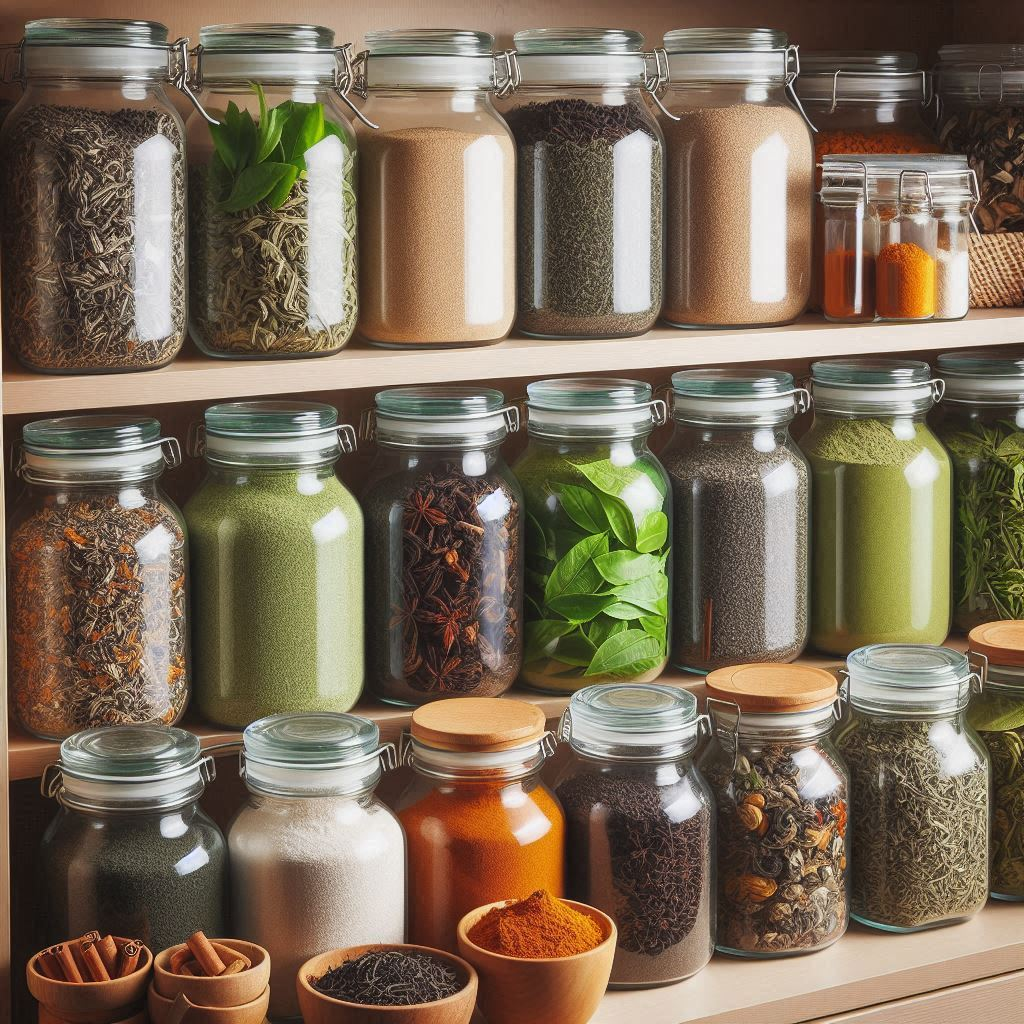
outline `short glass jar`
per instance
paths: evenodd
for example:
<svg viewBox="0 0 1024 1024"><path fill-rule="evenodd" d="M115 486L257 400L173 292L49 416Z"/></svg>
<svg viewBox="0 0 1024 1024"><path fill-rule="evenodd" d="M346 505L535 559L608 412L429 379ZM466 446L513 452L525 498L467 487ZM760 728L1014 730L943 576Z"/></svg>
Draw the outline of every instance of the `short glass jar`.
<svg viewBox="0 0 1024 1024"><path fill-rule="evenodd" d="M377 393L375 411L364 420L364 437L376 441L376 454L362 498L367 521L369 676L372 693L385 702L409 706L456 695L498 696L514 684L522 659L523 496L520 487L499 452L509 430L518 430L518 411L496 390L442 385L392 389Z"/></svg>
<svg viewBox="0 0 1024 1024"><path fill-rule="evenodd" d="M837 682L831 672L803 665L750 664L715 670L705 680L714 735L698 763L712 787L717 807L718 951L756 959L814 952L830 945L845 933L849 918L849 839L850 783L848 767L830 739L837 717Z"/></svg>
<svg viewBox="0 0 1024 1024"><path fill-rule="evenodd" d="M163 437L157 420L116 415L89 415L35 421L24 426L16 471L26 485L8 522L8 564L10 689L12 709L19 723L36 736L57 741L90 726L178 722L185 710L190 692L188 546L183 518L157 482L166 466L180 465L177 439Z"/></svg>
<svg viewBox="0 0 1024 1024"><path fill-rule="evenodd" d="M494 53L492 36L483 32L437 29L371 31L366 35L364 116L381 125L378 132L357 124L360 152L360 333L372 344L392 347L463 346L497 343L509 334L515 312L515 147L507 126L493 106L492 95L510 92L518 76L513 52Z"/></svg>
<svg viewBox="0 0 1024 1024"><path fill-rule="evenodd" d="M672 983L693 975L707 964L714 950L715 909L713 796L692 759L706 721L698 716L695 696L687 691L668 686L625 684L589 686L575 693L563 717L560 735L572 749L559 774L555 791L565 810L568 832L568 897L602 910L616 921L618 938L610 985L617 988L640 988Z"/></svg>
<svg viewBox="0 0 1024 1024"><path fill-rule="evenodd" d="M526 497L527 573L523 683L544 692L569 693L591 683L653 681L667 663L671 536L669 483L663 467L647 446L650 432L665 421L664 402L652 399L652 387L641 381L601 378L571 378L533 382L527 386L529 446L513 467Z"/></svg>
<svg viewBox="0 0 1024 1024"><path fill-rule="evenodd" d="M354 429L337 423L337 410L327 405L286 401L253 401L208 407L193 453L204 455L207 474L184 509L192 543L196 700L202 715L219 724L241 729L259 717L291 711L348 711L359 698L363 683L363 519L358 503L336 476L335 464L342 453L355 450Z"/></svg>
<svg viewBox="0 0 1024 1024"><path fill-rule="evenodd" d="M219 827L199 808L199 800L215 773L214 758L202 755L198 737L181 729L150 725L88 729L63 741L58 762L43 773L42 794L57 800L60 808L41 839L41 876L46 902L42 917L47 942L59 942L91 931L141 939L154 952L182 942L198 929L213 937L227 934L226 894L228 863L227 847Z"/></svg>
<svg viewBox="0 0 1024 1024"><path fill-rule="evenodd" d="M943 394L942 381L933 379L927 363L900 359L852 358L811 364L814 421L799 443L810 464L812 485L811 644L820 650L844 655L865 644L888 642L942 643L950 629L952 600L952 473L949 455L927 424L926 415Z"/></svg>
<svg viewBox="0 0 1024 1024"><path fill-rule="evenodd" d="M811 407L808 392L795 386L792 375L782 371L710 368L676 372L672 377L673 436L661 453L673 490L673 536L687 539L674 547L673 568L672 662L681 669L703 672L737 663L791 661L803 651L809 632L809 564L810 474L806 459L788 433L793 418Z"/></svg>
<svg viewBox="0 0 1024 1024"><path fill-rule="evenodd" d="M377 725L352 715L320 713L271 716L245 728L240 770L249 794L231 824L227 838L231 861L232 934L267 948L271 959L269 1015L276 1021L301 1021L294 980L302 963L326 949L405 941L406 895L405 839L395 815L375 797L374 790L384 770L395 767L395 747L381 744Z"/></svg>
<svg viewBox="0 0 1024 1024"><path fill-rule="evenodd" d="M835 741L850 766L856 822L853 831L851 913L859 922L888 931L911 932L965 920L983 907L989 892L990 765L986 748L966 718L973 678L966 655L945 648L910 644L882 644L856 649L847 660L848 709Z"/></svg>
<svg viewBox="0 0 1024 1024"><path fill-rule="evenodd" d="M661 131L643 99L648 79L648 59L640 33L620 29L572 28L522 30L513 37L523 78L505 114L517 146L517 231L518 327L527 334L542 337L620 337L643 334L653 326L661 310L663 283L663 143Z"/></svg>

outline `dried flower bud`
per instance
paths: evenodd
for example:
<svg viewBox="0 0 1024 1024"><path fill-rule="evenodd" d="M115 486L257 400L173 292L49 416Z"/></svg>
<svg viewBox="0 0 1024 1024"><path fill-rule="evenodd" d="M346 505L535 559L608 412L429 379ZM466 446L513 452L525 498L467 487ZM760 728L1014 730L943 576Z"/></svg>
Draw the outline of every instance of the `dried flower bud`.
<svg viewBox="0 0 1024 1024"><path fill-rule="evenodd" d="M764 795L761 793L751 793L744 798L744 803L759 809L764 809L766 805L766 801Z"/></svg>
<svg viewBox="0 0 1024 1024"><path fill-rule="evenodd" d="M747 874L733 880L728 889L735 891L735 898L742 900L747 900L755 902L761 902L770 898L776 893L778 886L774 880L751 874Z"/></svg>
<svg viewBox="0 0 1024 1024"><path fill-rule="evenodd" d="M742 803L737 809L737 813L741 823L749 831L759 831L760 827L765 820L762 811L756 807L746 803Z"/></svg>

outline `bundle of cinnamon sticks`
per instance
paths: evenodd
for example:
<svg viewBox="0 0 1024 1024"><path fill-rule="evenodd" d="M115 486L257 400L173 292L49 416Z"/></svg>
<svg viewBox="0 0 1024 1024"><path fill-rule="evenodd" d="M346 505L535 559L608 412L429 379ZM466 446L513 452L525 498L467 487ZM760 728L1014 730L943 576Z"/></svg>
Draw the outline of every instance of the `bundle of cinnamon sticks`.
<svg viewBox="0 0 1024 1024"><path fill-rule="evenodd" d="M52 980L76 983L103 982L133 974L139 966L143 945L139 940L117 940L109 935L101 937L99 931L91 931L77 939L70 940L53 946L39 954L36 959L36 965L41 974Z"/></svg>
<svg viewBox="0 0 1024 1024"><path fill-rule="evenodd" d="M183 947L172 953L169 964L169 971L174 974L199 977L221 977L237 974L252 967L251 960L242 953L222 943L209 940L202 931L197 931L190 936Z"/></svg>

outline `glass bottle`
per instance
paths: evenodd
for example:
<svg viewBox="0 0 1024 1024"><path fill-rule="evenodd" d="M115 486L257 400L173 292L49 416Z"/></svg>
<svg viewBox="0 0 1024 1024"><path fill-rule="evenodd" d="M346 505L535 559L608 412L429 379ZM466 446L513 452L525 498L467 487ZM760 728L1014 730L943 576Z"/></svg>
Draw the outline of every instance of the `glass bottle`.
<svg viewBox="0 0 1024 1024"><path fill-rule="evenodd" d="M591 683L655 680L666 665L670 591L671 501L666 471L647 446L651 431L666 420L664 402L652 399L652 387L641 381L601 378L566 378L529 383L527 400L529 445L513 468L524 491L528 540L523 683L542 692L569 693Z"/></svg>
<svg viewBox="0 0 1024 1024"><path fill-rule="evenodd" d="M661 453L673 490L673 535L687 541L675 545L673 561L674 592L671 647L673 665L699 672L743 662L792 661L804 650L809 630L809 560L810 476L806 459L788 433L793 418L811 407L807 391L796 388L791 374L780 371L712 368L677 372L672 375L674 434Z"/></svg>
<svg viewBox="0 0 1024 1024"><path fill-rule="evenodd" d="M335 464L342 453L355 450L354 429L337 423L337 410L328 405L287 401L255 401L214 405L205 411L205 426L195 452L205 457L206 476L184 509L192 540L195 620L196 701L203 716L221 725L242 728L259 717L291 711L347 711L358 701L363 683L363 519L358 503L336 476Z"/></svg>
<svg viewBox="0 0 1024 1024"><path fill-rule="evenodd" d="M26 485L7 524L10 684L12 710L20 725L41 739L60 740L91 726L178 722L185 710L190 693L188 544L182 515L158 484L164 467L180 465L180 451L175 438L163 438L157 420L116 415L86 415L36 421L24 426L16 471Z"/></svg>
<svg viewBox="0 0 1024 1024"><path fill-rule="evenodd" d="M561 768L555 791L567 813L568 897L604 911L617 922L618 940L611 977L611 987L636 988L672 983L695 974L707 964L714 950L715 907L713 797L692 759L706 720L698 716L695 696L684 690L669 686L625 684L589 686L574 693L562 721L561 737L569 742L572 752Z"/></svg>
<svg viewBox="0 0 1024 1024"><path fill-rule="evenodd" d="M990 764L986 748L966 718L973 678L965 654L940 647L910 644L882 644L859 648L847 658L848 708L835 740L850 766L856 823L853 833L851 914L862 923L888 931L909 932L965 920L983 907L989 891Z"/></svg>
<svg viewBox="0 0 1024 1024"><path fill-rule="evenodd" d="M362 500L367 519L369 674L373 694L390 704L415 705L455 695L498 696L514 684L522 659L523 496L499 449L509 430L518 430L518 410L506 406L502 394L496 390L442 385L392 389L377 393L375 414L367 418L365 436L374 438L377 450Z"/></svg>

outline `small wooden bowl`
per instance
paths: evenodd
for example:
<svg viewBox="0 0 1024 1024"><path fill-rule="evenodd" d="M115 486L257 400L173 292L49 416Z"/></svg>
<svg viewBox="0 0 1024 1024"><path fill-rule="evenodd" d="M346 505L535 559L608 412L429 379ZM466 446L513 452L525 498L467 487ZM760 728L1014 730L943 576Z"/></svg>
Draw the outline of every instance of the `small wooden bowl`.
<svg viewBox="0 0 1024 1024"><path fill-rule="evenodd" d="M475 1006L478 987L477 973L468 962L452 954L424 946L408 944L374 944L333 950L309 959L299 970L296 981L299 1002L305 1024L469 1024ZM344 961L374 951L391 951L426 954L444 962L453 969L464 986L452 996L433 1002L402 1006L371 1006L339 1000L320 993L309 982L310 977L319 977Z"/></svg>
<svg viewBox="0 0 1024 1024"><path fill-rule="evenodd" d="M195 1005L185 996L179 997L185 1000L188 1008L184 1016L180 1017L175 1009L175 999L168 999L160 995L155 989L155 985L151 985L148 992L147 1004L152 1024L165 1024L165 1022L182 1020L182 1024L263 1024L268 1010L270 994L269 986L256 998L244 1004L228 1007L208 1007Z"/></svg>
<svg viewBox="0 0 1024 1024"><path fill-rule="evenodd" d="M481 948L468 938L469 930L492 908L508 905L507 900L478 908L465 915L458 925L457 934L460 952L478 971L480 978L480 1006L489 1024L585 1024L595 1013L608 985L614 958L617 931L613 920L596 908L564 899L566 905L595 920L605 937L600 945L584 953L562 958L524 959L509 957Z"/></svg>
<svg viewBox="0 0 1024 1024"><path fill-rule="evenodd" d="M158 995L172 1001L181 991L194 1005L214 1008L240 1006L257 998L268 986L271 968L270 956L267 950L256 944L234 939L213 939L213 941L229 946L247 957L252 963L251 967L237 974L224 977L192 977L172 973L169 968L171 957L185 946L181 944L169 948L158 954L154 961L153 985Z"/></svg>

